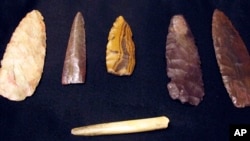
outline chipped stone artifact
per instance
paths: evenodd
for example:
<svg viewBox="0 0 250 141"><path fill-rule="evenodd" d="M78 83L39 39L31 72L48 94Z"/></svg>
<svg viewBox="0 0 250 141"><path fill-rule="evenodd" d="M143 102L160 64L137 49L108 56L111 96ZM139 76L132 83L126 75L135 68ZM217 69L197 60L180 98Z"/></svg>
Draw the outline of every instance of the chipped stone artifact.
<svg viewBox="0 0 250 141"><path fill-rule="evenodd" d="M82 12L78 12L75 17L73 22L71 30L69 39L66 53L64 63L62 76L62 80L61 81L63 85L79 83L83 83L85 82L86 70L86 51L85 34L84 23L84 19L81 13Z"/></svg>
<svg viewBox="0 0 250 141"><path fill-rule="evenodd" d="M189 27L187 23L182 15L174 15L171 20L168 31L166 46L166 56L167 68L166 66L167 75L171 80L167 85L170 97L173 99L179 99L183 103L188 103L192 105L198 105L202 101L204 94L203 82L202 78L202 74L200 66L200 60L196 45L195 44L194 38Z"/></svg>
<svg viewBox="0 0 250 141"><path fill-rule="evenodd" d="M213 12L212 27L212 34L215 52L218 64L224 85L234 105L239 108L243 108L250 105L250 59L248 51L245 45L238 32L234 27L228 17L221 11L217 9Z"/></svg>
<svg viewBox="0 0 250 141"><path fill-rule="evenodd" d="M135 47L134 43L132 39L132 32L130 27L127 22L126 22L122 16L119 16L113 24L113 26L110 31L109 34L107 46L106 51L106 63L107 71L112 74L121 76L124 75L131 75L133 72L135 65Z"/></svg>
<svg viewBox="0 0 250 141"><path fill-rule="evenodd" d="M27 97L33 95L34 92L41 78L43 70L46 52L46 35L45 24L43 20L43 16L41 14L38 10L34 10L30 12L22 19L12 35L10 40L5 51L3 58L1 61L0 76L0 95L11 100L15 101L19 101L23 100Z"/></svg>

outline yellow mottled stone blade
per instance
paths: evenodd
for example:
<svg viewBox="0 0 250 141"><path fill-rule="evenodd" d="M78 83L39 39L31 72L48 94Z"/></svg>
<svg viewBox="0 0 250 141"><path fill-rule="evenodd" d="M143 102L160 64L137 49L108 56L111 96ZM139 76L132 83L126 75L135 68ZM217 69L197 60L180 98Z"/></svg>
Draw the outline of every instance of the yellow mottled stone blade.
<svg viewBox="0 0 250 141"><path fill-rule="evenodd" d="M106 54L106 63L107 71L110 73L121 76L124 75L131 75L134 69L135 65L135 47L134 43L132 39L132 32L130 27L127 22L126 22L122 16L119 16L114 23L113 26L110 31L108 39Z"/></svg>
<svg viewBox="0 0 250 141"><path fill-rule="evenodd" d="M46 50L46 38L45 25L43 19L43 17L39 11L33 10L24 17L15 30L8 44L1 63L0 74L0 95L9 99L10 100L17 101L24 100L27 96L31 96L34 92L41 78L43 70Z"/></svg>

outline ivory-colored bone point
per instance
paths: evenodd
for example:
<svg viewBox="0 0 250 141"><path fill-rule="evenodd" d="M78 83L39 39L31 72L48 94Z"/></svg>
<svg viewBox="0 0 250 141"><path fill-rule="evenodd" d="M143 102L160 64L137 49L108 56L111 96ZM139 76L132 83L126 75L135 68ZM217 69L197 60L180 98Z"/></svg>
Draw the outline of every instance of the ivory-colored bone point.
<svg viewBox="0 0 250 141"><path fill-rule="evenodd" d="M159 116L161 117L146 118L142 119L138 119L122 121L113 122L105 123L98 124L85 126L74 128L71 130L71 134L79 136L89 136L108 135L123 134L134 133L150 131L151 131L168 128L169 120L166 116Z"/></svg>

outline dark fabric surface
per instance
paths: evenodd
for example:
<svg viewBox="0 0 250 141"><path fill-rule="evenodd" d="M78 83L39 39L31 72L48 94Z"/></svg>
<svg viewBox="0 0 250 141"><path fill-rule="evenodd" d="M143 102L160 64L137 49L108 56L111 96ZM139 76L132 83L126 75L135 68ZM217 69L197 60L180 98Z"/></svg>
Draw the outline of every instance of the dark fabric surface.
<svg viewBox="0 0 250 141"><path fill-rule="evenodd" d="M21 19L32 9L39 9L45 19L47 35L47 51L43 76L34 95L21 102L13 102L1 97L0 102L0 141L111 141L174 141L229 140L229 124L250 123L250 108L238 109L234 107L223 85L215 57L211 33L211 24L213 9L218 8L225 12L241 35L246 45L250 48L250 15L249 11L250 5L249 0L218 0L117 0L39 0L35 1L31 0L2 0L0 6L0 48L1 58L12 33ZM201 60L203 77L205 88L205 97L199 106L195 107L172 100L168 94L166 85L169 80L166 75L165 47L167 31L170 19L174 14L183 14L189 24L195 38ZM106 72L105 55L108 33L115 19L122 14L131 27L136 48L136 65L133 75L128 77L117 77ZM77 11L81 11L85 19L87 54L87 72L86 83L82 85L61 86L61 77L64 58L71 26L75 15ZM77 137L70 134L70 130L74 127L98 123L140 118L152 117L163 115L170 117L169 129L135 134L91 137Z"/></svg>

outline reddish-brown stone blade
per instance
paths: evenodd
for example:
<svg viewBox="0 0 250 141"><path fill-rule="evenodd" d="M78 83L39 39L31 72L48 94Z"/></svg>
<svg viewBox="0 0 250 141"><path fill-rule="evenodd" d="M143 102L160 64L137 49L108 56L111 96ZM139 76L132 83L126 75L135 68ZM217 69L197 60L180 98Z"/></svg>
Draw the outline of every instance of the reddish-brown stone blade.
<svg viewBox="0 0 250 141"><path fill-rule="evenodd" d="M182 15L175 15L171 20L169 27L169 32L167 36L166 50L167 70L167 74L170 79L171 77L171 82L169 82L167 86L170 95L172 99L179 99L183 103L187 102L192 105L198 105L202 100L204 95L204 91L202 77L202 73L200 67L200 60L193 36L189 27L187 23Z"/></svg>
<svg viewBox="0 0 250 141"><path fill-rule="evenodd" d="M68 43L64 64L62 76L62 84L67 85L65 84L83 83L85 82L86 68L86 48L85 37L84 20L82 14L79 12L78 12L75 17L72 26Z"/></svg>
<svg viewBox="0 0 250 141"><path fill-rule="evenodd" d="M224 15L224 13L216 9L213 14L212 29L212 34L214 46L215 51L217 60L224 84L234 105L239 108L242 108L246 106L250 106L250 59L249 54L245 45L239 34L232 24L230 20Z"/></svg>

